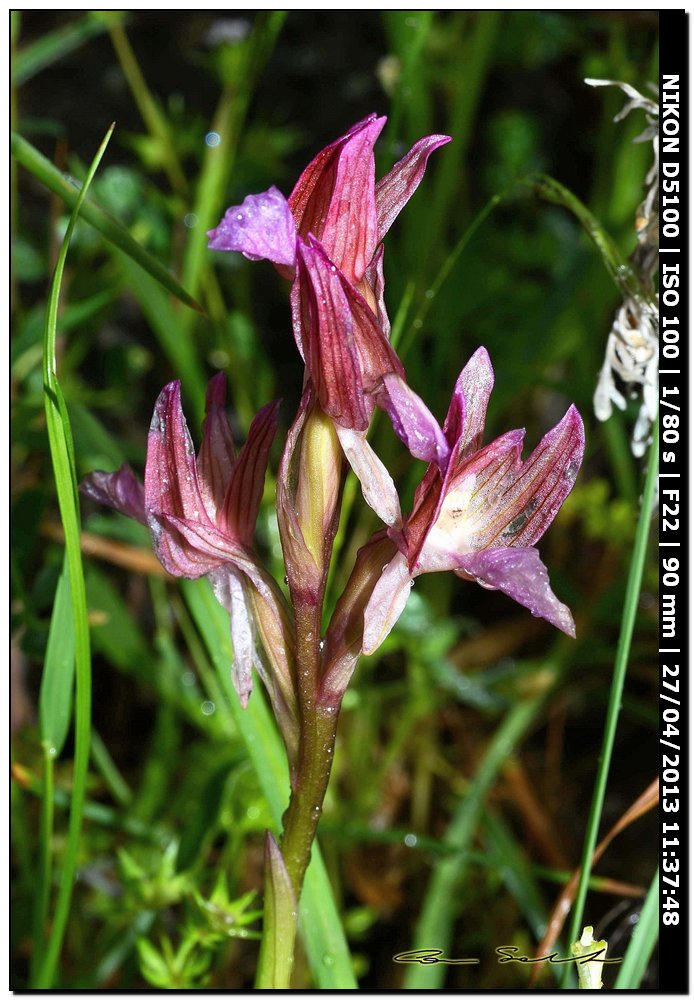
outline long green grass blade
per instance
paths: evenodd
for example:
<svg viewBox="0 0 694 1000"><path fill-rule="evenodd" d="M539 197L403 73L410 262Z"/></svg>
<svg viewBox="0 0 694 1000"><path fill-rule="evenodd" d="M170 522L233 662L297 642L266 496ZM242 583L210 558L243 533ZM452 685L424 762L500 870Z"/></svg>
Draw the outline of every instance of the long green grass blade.
<svg viewBox="0 0 694 1000"><path fill-rule="evenodd" d="M217 668L233 718L242 736L274 820L276 836L280 832L282 815L288 804L289 780L285 751L261 690L255 690L245 711L241 708L231 683L230 670L231 656L228 615L217 602L206 581L183 581L182 586L191 614L203 637L210 657ZM300 931L317 986L321 989L357 989L349 952L329 881L318 846L314 844L312 859L307 872L300 907Z"/></svg>
<svg viewBox="0 0 694 1000"><path fill-rule="evenodd" d="M494 734L472 783L462 799L445 835L444 844L460 853L468 849L481 819L486 794L504 762L531 724L544 699L543 694L522 701L510 710ZM462 853L440 860L433 873L416 930L413 949L440 948L447 955L452 942L457 900L461 900L460 884L468 861ZM442 988L446 967L443 963L428 965L413 965L408 967L403 988L410 990L429 990Z"/></svg>
<svg viewBox="0 0 694 1000"><path fill-rule="evenodd" d="M622 699L646 557L657 482L659 458L659 444L658 425L657 420L653 427L653 440L649 453L646 476L635 540L626 588L622 619L608 706L602 746L582 856L581 875L572 914L568 936L569 941L577 941L582 925L593 856L596 845ZM571 969L563 973L562 984L566 986Z"/></svg>
<svg viewBox="0 0 694 1000"><path fill-rule="evenodd" d="M18 52L13 62L12 73L12 83L18 86L26 82L51 65L76 50L89 39L105 30L105 25L89 11L84 17L77 21L44 35Z"/></svg>
<svg viewBox="0 0 694 1000"><path fill-rule="evenodd" d="M538 195L548 201L568 209L578 220L598 251L606 267L622 295L628 294L636 300L644 303L655 309L657 305L647 295L643 286L636 276L633 269L607 232L581 200L554 178L543 174L537 174L522 179L518 184L529 187Z"/></svg>
<svg viewBox="0 0 694 1000"><path fill-rule="evenodd" d="M615 982L615 990L638 990L641 986L641 982L656 943L659 931L659 909L660 887L659 871L656 871L634 930Z"/></svg>
<svg viewBox="0 0 694 1000"><path fill-rule="evenodd" d="M55 911L47 948L38 970L34 984L37 989L50 989L54 978L68 917L73 890L84 807L90 748L91 710L91 671L90 642L85 583L80 545L80 521L73 445L69 419L57 375L56 360L56 343L59 299L64 268L71 237L86 194L113 131L112 126L107 133L90 167L84 184L75 204L59 254L49 294L44 341L43 374L46 421L61 518L65 537L65 548L73 615L76 692L75 707L75 742L73 782L68 836Z"/></svg>
<svg viewBox="0 0 694 1000"><path fill-rule="evenodd" d="M39 698L39 725L42 744L53 757L59 756L66 740L72 713L72 699L74 679L75 637L68 568L65 563L56 591L41 682Z"/></svg>
<svg viewBox="0 0 694 1000"><path fill-rule="evenodd" d="M192 297L163 265L137 242L124 227L93 202L85 202L81 209L81 217L101 233L108 241L126 254L171 293L186 305L200 313L205 312L197 301ZM13 132L11 138L11 151L14 158L48 189L59 196L69 208L74 209L82 192L76 187L45 157L19 134Z"/></svg>

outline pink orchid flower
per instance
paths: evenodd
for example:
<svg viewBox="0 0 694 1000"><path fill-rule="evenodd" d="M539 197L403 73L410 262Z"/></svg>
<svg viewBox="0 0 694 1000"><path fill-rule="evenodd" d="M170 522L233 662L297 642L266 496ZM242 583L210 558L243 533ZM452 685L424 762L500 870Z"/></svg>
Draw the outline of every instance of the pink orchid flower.
<svg viewBox="0 0 694 1000"><path fill-rule="evenodd" d="M462 370L442 429L417 395L395 374L383 379L383 405L390 415L396 432L414 455L431 463L415 495L413 510L401 529L390 529L388 534L399 549L382 570L364 610L363 653L373 653L384 640L404 609L414 579L422 573L452 570L459 576L503 593L573 637L576 631L570 611L551 590L546 569L535 546L553 520L575 481L584 452L584 432L581 417L573 405L524 462L521 458L524 431L515 429L483 447L482 438L488 401L493 385L493 371L487 351L481 347Z"/></svg>
<svg viewBox="0 0 694 1000"><path fill-rule="evenodd" d="M375 181L374 145L387 119L371 114L320 152L303 172L288 200L274 187L262 194L248 196L241 205L229 208L219 225L209 233L211 249L239 251L252 260L269 259L285 276L293 278L292 305L294 335L321 407L334 421L344 453L361 482L365 497L388 525L400 524L400 512L393 480L365 440L374 402L370 395L383 375L392 373L404 378L403 368L389 342L390 327L384 301L383 238L422 180L430 153L451 140L442 134L423 137L379 182Z"/></svg>
<svg viewBox="0 0 694 1000"><path fill-rule="evenodd" d="M209 577L218 600L231 614L231 635L234 657L231 678L244 708L252 690L251 669L254 665L268 690L292 758L296 747L297 733L291 622L284 598L275 583L253 552L253 534L262 495L269 450L276 431L278 403L263 406L252 422L246 442L237 456L225 407L225 377L220 372L208 385L202 445L197 460L181 406L179 381L165 386L157 400L149 432L144 487L127 464L115 473L94 472L80 485L83 494L149 526L156 555L169 574L187 578ZM255 632L259 631L270 662L268 670L257 651Z"/></svg>

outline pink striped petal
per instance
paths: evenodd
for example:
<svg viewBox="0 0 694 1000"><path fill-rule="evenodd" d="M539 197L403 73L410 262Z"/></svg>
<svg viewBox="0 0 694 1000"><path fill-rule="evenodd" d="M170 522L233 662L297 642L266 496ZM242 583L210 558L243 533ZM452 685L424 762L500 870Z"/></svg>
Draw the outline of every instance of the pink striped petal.
<svg viewBox="0 0 694 1000"><path fill-rule="evenodd" d="M183 551L179 533L166 531L165 519L169 517L196 524L202 530L214 527L203 501L199 484L194 449L181 407L179 382L172 382L164 388L157 399L149 433L145 477L145 508L156 554L167 570L175 575L196 576L207 570L193 571L198 561L196 557L191 558Z"/></svg>
<svg viewBox="0 0 694 1000"><path fill-rule="evenodd" d="M582 420L573 404L559 424L547 433L528 459L521 466L519 460L503 479L487 489L489 498L494 497L493 513L479 539L480 546L487 548L495 543L509 546L522 547L534 545L548 528L573 486L582 460L584 448L584 432Z"/></svg>
<svg viewBox="0 0 694 1000"><path fill-rule="evenodd" d="M463 557L459 565L459 575L464 575L489 588L499 590L530 610L533 615L544 619L571 637L575 637L575 627L570 610L556 596L551 589L547 570L540 558L539 552L534 548L497 548L474 553Z"/></svg>
<svg viewBox="0 0 694 1000"><path fill-rule="evenodd" d="M338 708L362 651L365 610L385 566L389 564L397 551L383 529L360 549L349 579L332 615L326 635L324 654L324 671L318 701L319 705L333 709Z"/></svg>
<svg viewBox="0 0 694 1000"><path fill-rule="evenodd" d="M488 353L484 347L480 347L472 356L461 372L456 383L447 416L443 427L446 437L452 448L455 462L459 461L481 447L485 424L488 403L494 384L494 373Z"/></svg>
<svg viewBox="0 0 694 1000"><path fill-rule="evenodd" d="M358 289L362 294L375 314L378 327L389 341L391 333L391 327L384 300L385 283L383 263L384 257L384 245L379 245L371 262L365 271L364 278Z"/></svg>
<svg viewBox="0 0 694 1000"><path fill-rule="evenodd" d="M264 487L264 483L270 449L277 427L279 403L274 401L262 408L255 417L250 426L247 439L240 452L232 473L224 502L223 525L228 534L248 547L252 545L256 522Z"/></svg>
<svg viewBox="0 0 694 1000"><path fill-rule="evenodd" d="M451 137L443 135L430 135L419 140L401 160L376 185L375 193L378 224L377 243L381 242L402 209L415 192L424 175L428 159L433 151L451 141Z"/></svg>
<svg viewBox="0 0 694 1000"><path fill-rule="evenodd" d="M246 197L241 205L229 208L216 228L208 232L210 249L242 252L248 259L255 260L265 259L279 265L294 267L296 250L296 229L293 216L287 201L278 189L273 186L263 193Z"/></svg>
<svg viewBox="0 0 694 1000"><path fill-rule="evenodd" d="M80 491L93 500L147 525L147 520L144 503L144 487L136 477L129 465L125 462L118 471L109 473L96 471L88 475L80 485Z"/></svg>
<svg viewBox="0 0 694 1000"><path fill-rule="evenodd" d="M295 328L300 330L305 360L322 409L340 425L364 430L368 425L371 409L364 396L350 303L338 270L317 246L309 247L301 246L298 255L298 272L292 297L295 314Z"/></svg>
<svg viewBox="0 0 694 1000"><path fill-rule="evenodd" d="M345 135L320 152L302 174L288 201L297 223L299 234L305 239L311 234L321 241L327 253L351 282L359 282L374 254L377 242L374 145L387 119L371 115L356 125Z"/></svg>
<svg viewBox="0 0 694 1000"><path fill-rule="evenodd" d="M221 372L210 380L207 391L206 402L206 416L203 425L203 441L198 457L198 470L201 493L207 510L212 519L216 519L221 510L236 459L235 448L230 423L225 409L226 389L226 376Z"/></svg>

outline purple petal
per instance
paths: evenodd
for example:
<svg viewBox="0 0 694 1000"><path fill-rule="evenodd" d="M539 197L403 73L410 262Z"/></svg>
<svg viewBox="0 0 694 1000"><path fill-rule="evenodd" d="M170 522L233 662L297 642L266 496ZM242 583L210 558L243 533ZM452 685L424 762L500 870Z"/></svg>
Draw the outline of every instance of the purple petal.
<svg viewBox="0 0 694 1000"><path fill-rule="evenodd" d="M112 508L121 513L138 521L147 526L147 520L144 503L144 487L136 477L129 465L125 462L118 471L109 473L100 471L96 471L88 475L80 485L80 491L96 502Z"/></svg>
<svg viewBox="0 0 694 1000"><path fill-rule="evenodd" d="M450 449L439 424L419 396L413 392L400 375L386 374L382 378L383 390L377 397L378 405L385 409L391 420L396 433L406 445L413 457L437 464L444 476Z"/></svg>
<svg viewBox="0 0 694 1000"><path fill-rule="evenodd" d="M399 500L393 479L381 461L366 440L365 434L336 425L336 429L344 454L360 482L364 499L387 526L397 528L402 524L402 518Z"/></svg>
<svg viewBox="0 0 694 1000"><path fill-rule="evenodd" d="M582 460L584 448L584 432L582 420L573 404L560 423L546 434L526 462L509 472L503 481L495 485L496 509L479 542L488 548L497 538L500 544L522 547L534 545L550 525L574 484Z"/></svg>
<svg viewBox="0 0 694 1000"><path fill-rule="evenodd" d="M397 550L383 529L359 550L352 572L332 615L326 635L324 654L324 672L317 704L335 709L339 707L362 650L365 609L385 566L389 564Z"/></svg>
<svg viewBox="0 0 694 1000"><path fill-rule="evenodd" d="M145 508L156 554L166 569L175 575L198 576L207 571L200 567L198 571L193 571L200 561L196 554L186 552L186 547L178 531L168 532L166 518L172 517L184 522L191 522L203 530L214 529L214 525L207 512L200 489L193 446L181 408L179 382L172 382L164 388L157 399L148 437L148 445L145 475Z"/></svg>
<svg viewBox="0 0 694 1000"><path fill-rule="evenodd" d="M408 599L411 589L412 580L406 557L399 551L384 569L374 588L364 614L364 624L363 651L364 655L370 655L381 645L396 623L403 611Z"/></svg>
<svg viewBox="0 0 694 1000"><path fill-rule="evenodd" d="M419 140L401 160L377 183L375 191L378 223L378 232L377 243L381 242L399 213L412 196L423 178L429 156L434 150L451 141L451 137L443 135L430 135Z"/></svg>
<svg viewBox="0 0 694 1000"><path fill-rule="evenodd" d="M289 198L300 236L306 239L310 233L320 240L329 256L351 281L359 282L373 256L377 243L375 188L375 163L373 147L387 119L371 115L356 125L345 135L321 151L303 173Z"/></svg>
<svg viewBox="0 0 694 1000"><path fill-rule="evenodd" d="M232 432L225 408L226 386L226 376L221 372L210 380L207 391L206 402L206 415L203 427L203 439L198 458L198 472L202 497L211 518L215 519L221 510L236 458Z"/></svg>
<svg viewBox="0 0 694 1000"><path fill-rule="evenodd" d="M249 430L247 439L240 452L232 473L224 503L223 525L228 533L249 548L252 544L255 525L262 496L270 448L276 432L279 403L275 401L262 408L255 417Z"/></svg>
<svg viewBox="0 0 694 1000"><path fill-rule="evenodd" d="M575 638L575 627L571 613L551 590L547 570L540 558L539 552L534 548L497 548L474 553L460 559L459 569L486 587L499 590L530 610L535 617L543 618L570 636Z"/></svg>
<svg viewBox="0 0 694 1000"><path fill-rule="evenodd" d="M263 193L246 197L241 205L229 208L217 228L208 232L210 249L241 252L250 260L267 259L278 265L294 266L296 251L296 226L288 202L277 188L273 186Z"/></svg>
<svg viewBox="0 0 694 1000"><path fill-rule="evenodd" d="M494 384L494 373L488 353L484 347L480 347L473 355L461 372L456 383L448 413L444 425L444 433L453 450L455 463L480 448L484 431L488 403Z"/></svg>
<svg viewBox="0 0 694 1000"><path fill-rule="evenodd" d="M309 247L301 246L298 255L298 273L292 296L295 313L295 329L300 329L306 363L322 409L339 424L362 430L368 426L371 409L365 400L350 304L338 270L317 246Z"/></svg>

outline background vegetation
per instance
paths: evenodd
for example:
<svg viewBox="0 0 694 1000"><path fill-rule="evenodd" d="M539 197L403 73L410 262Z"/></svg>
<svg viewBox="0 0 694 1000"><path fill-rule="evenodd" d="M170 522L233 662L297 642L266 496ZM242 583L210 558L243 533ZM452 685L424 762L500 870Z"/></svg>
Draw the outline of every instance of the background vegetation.
<svg viewBox="0 0 694 1000"><path fill-rule="evenodd" d="M21 138L13 165L12 439L13 443L13 986L27 985L64 861L74 762L66 689L74 647L68 590L62 585L63 542L44 416L42 342L49 281L76 189L60 177L82 179L111 121L117 125L89 195L202 305L204 314L187 307L134 259L132 247L80 220L66 261L56 363L71 423L77 476L127 460L141 471L153 402L164 382L181 377L191 428L197 435L206 379L225 369L240 439L257 407L280 395L285 430L299 397L302 373L290 329L287 291L271 267L206 251L205 233L233 203L274 183L287 193L310 156L372 109L390 115L378 152L380 175L422 134L447 131L455 141L434 156L426 180L388 238L387 305L411 383L442 418L458 371L480 343L489 349L497 376L486 437L525 425L530 448L574 400L586 421L587 454L579 482L541 548L557 592L575 612L579 638L573 643L504 598L443 574L420 578L398 628L375 656L361 663L344 706L320 842L361 988L524 988L527 968L497 964L494 947L511 944L532 955L563 884L579 863L591 804L645 466L629 452L632 410L601 425L592 418L592 395L619 294L600 256L572 213L523 179L539 172L553 176L586 204L627 257L635 245L633 222L651 153L631 140L644 128L638 115L613 125L624 96L584 86L584 76L626 80L642 90L657 74L657 14L650 12L240 12L224 19L210 12L14 12L13 114ZM229 694L226 628L204 588L165 579L139 526L84 503L82 530L93 662L91 756L76 880L56 984L69 989L249 987L255 968L258 900L245 895L261 887L263 831L276 821L267 783ZM653 780L656 737L655 569L647 562L600 830L603 835ZM622 832L596 868L585 915L617 956L623 954L655 870L656 814L648 812ZM333 599L375 522L349 482L332 591ZM482 959L479 967L408 967L392 962L394 953L424 945ZM258 541L283 576L269 476ZM385 420L375 426L374 445L396 474L408 464ZM298 962L296 986L329 985L335 958ZM57 670L60 691L39 690L44 662ZM53 774L54 822L46 817L46 768ZM652 962L641 985L657 983Z"/></svg>

